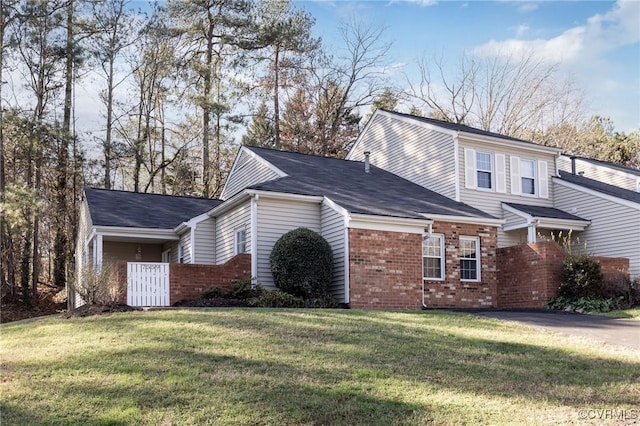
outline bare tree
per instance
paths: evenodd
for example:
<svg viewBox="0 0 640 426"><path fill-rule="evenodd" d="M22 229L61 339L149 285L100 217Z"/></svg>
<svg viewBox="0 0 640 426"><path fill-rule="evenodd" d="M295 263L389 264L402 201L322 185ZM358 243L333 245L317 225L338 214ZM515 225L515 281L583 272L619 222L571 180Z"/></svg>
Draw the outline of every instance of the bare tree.
<svg viewBox="0 0 640 426"><path fill-rule="evenodd" d="M485 57L463 56L455 74L451 73L442 59L427 60L423 57L418 61L419 81L415 82L407 77L408 89L405 93L410 100L416 101L426 108L432 117L452 122L471 125L486 130L517 137L531 134L532 129L538 130L581 117L583 95L568 79L561 80L558 64L548 64L530 53L519 57Z"/></svg>

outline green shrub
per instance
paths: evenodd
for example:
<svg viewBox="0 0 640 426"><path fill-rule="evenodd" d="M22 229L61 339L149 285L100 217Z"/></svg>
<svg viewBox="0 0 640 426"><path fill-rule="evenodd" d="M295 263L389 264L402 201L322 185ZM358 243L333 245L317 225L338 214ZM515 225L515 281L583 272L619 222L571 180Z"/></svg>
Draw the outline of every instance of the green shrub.
<svg viewBox="0 0 640 426"><path fill-rule="evenodd" d="M213 299L220 298L245 300L261 296L265 290L259 285L253 286L250 278L233 280L230 285L229 289L213 286L207 288L201 292L200 297L203 299Z"/></svg>
<svg viewBox="0 0 640 426"><path fill-rule="evenodd" d="M225 297L226 293L224 289L219 287L212 286L205 289L200 293L200 297L203 299L210 299L221 298Z"/></svg>
<svg viewBox="0 0 640 426"><path fill-rule="evenodd" d="M620 308L620 303L623 297L615 298L581 297L579 298L560 296L549 301L548 306L550 309L577 312L608 312Z"/></svg>
<svg viewBox="0 0 640 426"><path fill-rule="evenodd" d="M333 272L333 257L331 248L327 241L319 234L306 228L299 228L283 235L275 244L270 255L271 269L276 287L281 290L304 299L321 298L327 295Z"/></svg>
<svg viewBox="0 0 640 426"><path fill-rule="evenodd" d="M279 290L273 291L266 291L260 296L249 300L250 306L257 307L280 308L300 308L305 307L305 301L301 298Z"/></svg>
<svg viewBox="0 0 640 426"><path fill-rule="evenodd" d="M562 280L559 289L559 295L571 298L594 297L599 297L602 289L603 277L599 263L586 255L580 255L570 254L563 262Z"/></svg>
<svg viewBox="0 0 640 426"><path fill-rule="evenodd" d="M251 278L245 278L232 281L229 289L226 296L227 298L240 299L244 300L259 297L264 293L264 289L259 285L253 285Z"/></svg>

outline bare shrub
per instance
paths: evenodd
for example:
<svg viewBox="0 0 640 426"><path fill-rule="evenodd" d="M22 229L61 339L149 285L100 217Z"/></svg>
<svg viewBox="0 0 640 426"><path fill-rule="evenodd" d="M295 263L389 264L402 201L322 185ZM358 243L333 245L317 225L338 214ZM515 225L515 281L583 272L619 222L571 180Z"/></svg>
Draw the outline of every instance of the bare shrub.
<svg viewBox="0 0 640 426"><path fill-rule="evenodd" d="M73 290L77 296L81 298L84 303L91 305L105 305L117 303L124 293L124 289L118 281L114 268L110 265L104 265L100 266L88 265L81 270L73 285Z"/></svg>

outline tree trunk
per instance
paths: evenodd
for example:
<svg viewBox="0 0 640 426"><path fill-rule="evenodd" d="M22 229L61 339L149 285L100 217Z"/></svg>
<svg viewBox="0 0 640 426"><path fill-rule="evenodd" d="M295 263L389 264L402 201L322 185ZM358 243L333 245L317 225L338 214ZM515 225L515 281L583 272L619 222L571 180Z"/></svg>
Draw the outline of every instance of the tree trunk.
<svg viewBox="0 0 640 426"><path fill-rule="evenodd" d="M281 149L280 128L279 105L279 47L280 46L276 45L274 55L274 125L275 147L277 149Z"/></svg>

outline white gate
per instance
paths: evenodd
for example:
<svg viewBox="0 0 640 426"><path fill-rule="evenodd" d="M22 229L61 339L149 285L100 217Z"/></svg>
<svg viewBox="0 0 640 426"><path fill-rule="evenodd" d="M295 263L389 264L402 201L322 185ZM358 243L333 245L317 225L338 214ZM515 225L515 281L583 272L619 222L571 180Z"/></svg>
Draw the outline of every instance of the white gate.
<svg viewBox="0 0 640 426"><path fill-rule="evenodd" d="M153 263L129 262L127 265L127 304L130 306L169 306L169 263Z"/></svg>

